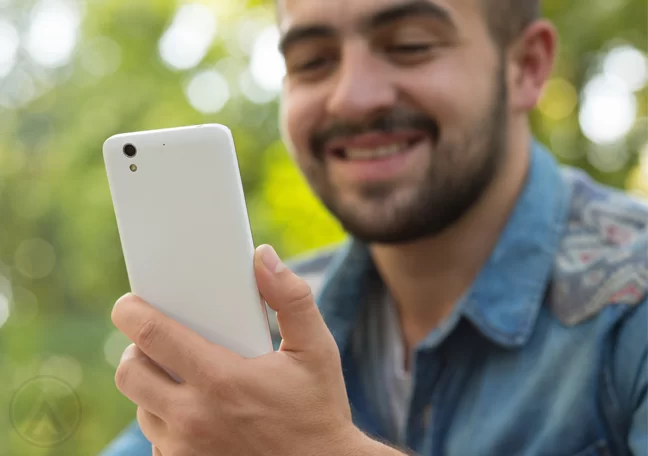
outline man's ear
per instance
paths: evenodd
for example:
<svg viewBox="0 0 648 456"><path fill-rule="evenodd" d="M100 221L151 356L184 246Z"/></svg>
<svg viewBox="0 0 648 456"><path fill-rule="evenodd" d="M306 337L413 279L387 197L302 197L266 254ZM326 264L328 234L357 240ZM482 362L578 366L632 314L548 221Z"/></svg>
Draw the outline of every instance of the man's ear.
<svg viewBox="0 0 648 456"><path fill-rule="evenodd" d="M557 33L555 27L547 20L538 20L529 25L515 42L509 46L507 54L507 73L509 92L509 102L513 111L528 112L534 109L540 98L545 83L552 73L557 51Z"/></svg>

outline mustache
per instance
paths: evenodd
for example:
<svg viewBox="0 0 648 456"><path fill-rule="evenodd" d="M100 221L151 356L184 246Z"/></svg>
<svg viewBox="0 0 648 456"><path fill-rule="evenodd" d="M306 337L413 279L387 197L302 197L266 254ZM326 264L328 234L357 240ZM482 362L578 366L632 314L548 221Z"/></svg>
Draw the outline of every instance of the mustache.
<svg viewBox="0 0 648 456"><path fill-rule="evenodd" d="M405 111L398 111L394 110L384 115L374 118L371 122L363 124L357 124L337 121L316 132L311 136L310 147L318 159L323 157L326 146L331 140L370 133L374 133L378 132L388 134L404 130L418 130L423 132L432 139L434 145L438 142L440 134L440 128L438 122L434 119L420 113Z"/></svg>

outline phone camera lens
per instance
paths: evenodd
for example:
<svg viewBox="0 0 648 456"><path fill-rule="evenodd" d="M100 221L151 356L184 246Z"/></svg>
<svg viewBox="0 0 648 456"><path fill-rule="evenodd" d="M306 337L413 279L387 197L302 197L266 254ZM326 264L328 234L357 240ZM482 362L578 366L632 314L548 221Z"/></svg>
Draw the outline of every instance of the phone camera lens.
<svg viewBox="0 0 648 456"><path fill-rule="evenodd" d="M123 149L124 154L128 157L131 158L132 158L136 155L137 151L137 149L131 144L126 144Z"/></svg>

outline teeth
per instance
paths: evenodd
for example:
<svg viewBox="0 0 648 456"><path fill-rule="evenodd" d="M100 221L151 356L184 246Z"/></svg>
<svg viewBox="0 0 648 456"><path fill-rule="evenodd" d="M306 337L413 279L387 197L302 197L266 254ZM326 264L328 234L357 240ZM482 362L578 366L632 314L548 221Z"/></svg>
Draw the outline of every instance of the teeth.
<svg viewBox="0 0 648 456"><path fill-rule="evenodd" d="M369 149L351 148L345 149L345 158L352 160L365 160L385 157L398 154L407 147L407 143L397 143L397 144Z"/></svg>

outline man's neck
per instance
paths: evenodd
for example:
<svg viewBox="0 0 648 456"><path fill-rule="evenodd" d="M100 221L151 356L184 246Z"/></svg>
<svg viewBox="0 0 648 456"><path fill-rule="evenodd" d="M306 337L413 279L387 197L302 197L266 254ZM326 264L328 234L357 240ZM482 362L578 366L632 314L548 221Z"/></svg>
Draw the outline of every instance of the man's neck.
<svg viewBox="0 0 648 456"><path fill-rule="evenodd" d="M527 138L510 148L494 180L482 197L457 223L439 235L405 245L371 245L371 252L377 267L386 285L396 302L408 353L445 319L451 314L454 306L466 292L488 259L498 240L521 192L529 166L529 142Z"/></svg>

